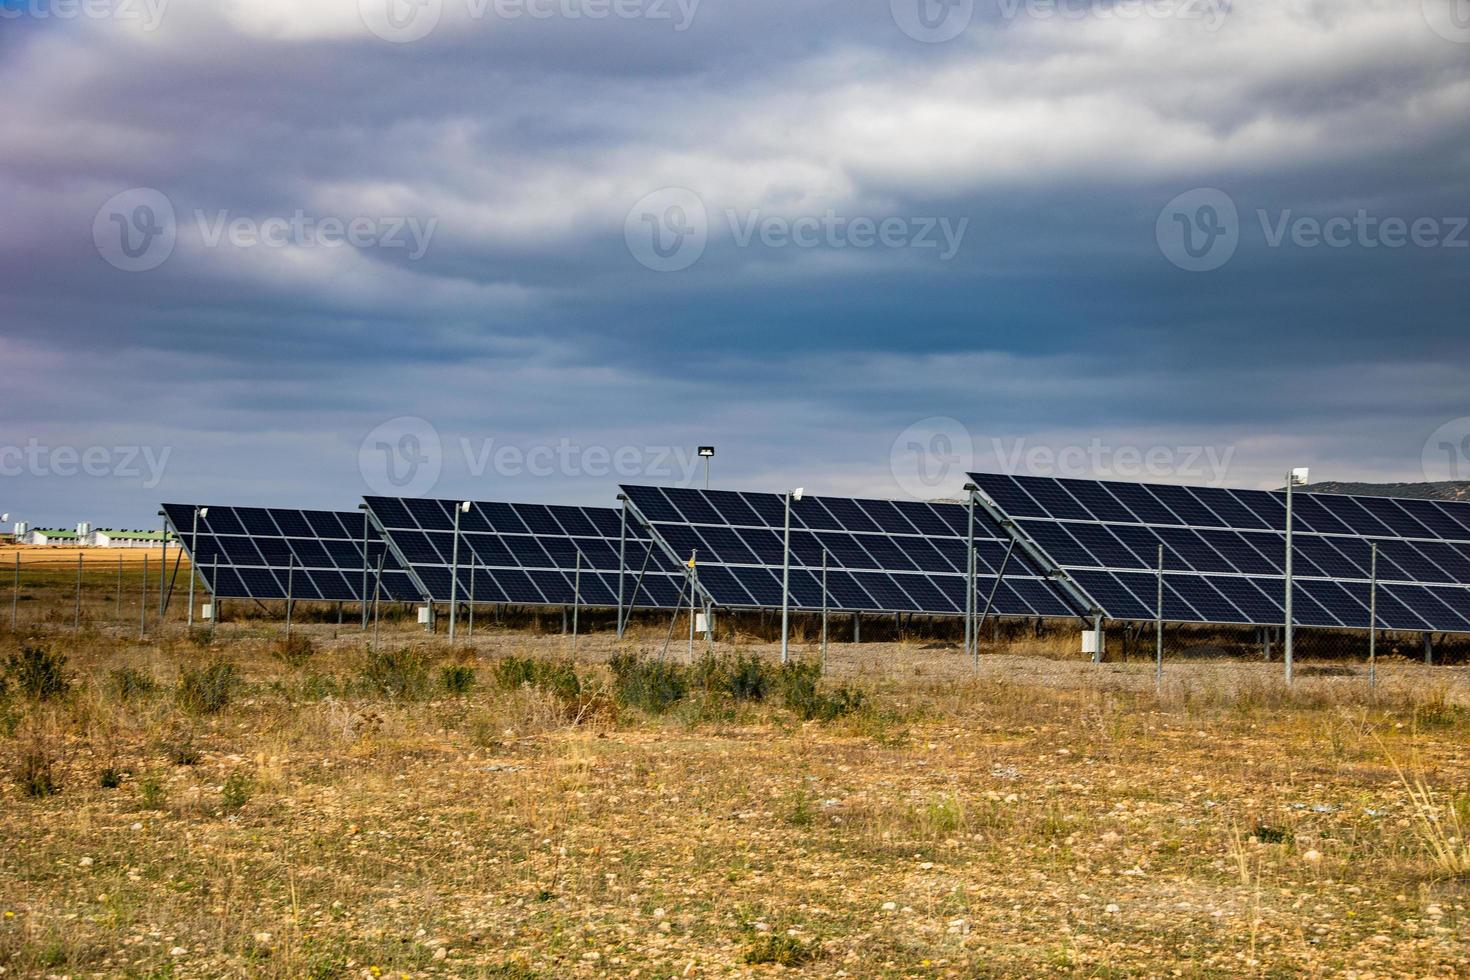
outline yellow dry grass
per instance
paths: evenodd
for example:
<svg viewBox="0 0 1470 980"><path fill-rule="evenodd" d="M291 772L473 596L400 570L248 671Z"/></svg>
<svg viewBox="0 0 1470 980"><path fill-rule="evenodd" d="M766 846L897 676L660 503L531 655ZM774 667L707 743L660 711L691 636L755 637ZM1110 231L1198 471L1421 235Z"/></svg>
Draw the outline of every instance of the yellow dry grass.
<svg viewBox="0 0 1470 980"><path fill-rule="evenodd" d="M72 637L0 637L0 655L35 641L69 655L70 696L33 703L11 686L0 731L6 781L0 803L0 963L11 975L236 976L738 976L797 970L816 976L1255 975L1461 976L1470 971L1466 877L1447 864L1425 824L1456 835L1470 809L1470 687L1464 670L1384 663L1378 697L1368 699L1361 674L1306 677L1288 693L1269 664L1171 663L1163 693L1156 693L1150 664L1089 664L1034 652L986 656L976 675L953 649L917 644L833 645L828 679L866 692L864 709L831 722L803 722L776 700L748 704L694 697L657 717L614 702L606 659L619 650L657 650L663 637L653 628L620 647L604 634L580 639L578 669L594 706L575 715L542 689L496 687L491 676L498 657L566 658L568 638L493 630L482 622L472 648L390 629L385 647L415 646L434 666L424 696L397 700L365 690L363 637L326 623L306 627L318 649L296 668L274 658L275 628L226 623L213 641L174 630L143 643L103 629ZM173 695L178 675L223 658L237 664L244 682L220 714L187 714ZM60 793L27 798L14 778L25 750L50 752ZM435 670L451 662L477 668L473 690L450 697ZM154 682L124 696L118 667ZM771 657L772 646L747 641L741 651Z"/></svg>

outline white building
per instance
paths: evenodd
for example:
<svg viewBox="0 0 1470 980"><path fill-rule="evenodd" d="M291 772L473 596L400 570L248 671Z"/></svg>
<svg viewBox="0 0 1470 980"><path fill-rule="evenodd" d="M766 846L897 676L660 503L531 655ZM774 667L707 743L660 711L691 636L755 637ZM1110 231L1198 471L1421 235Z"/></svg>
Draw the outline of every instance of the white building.
<svg viewBox="0 0 1470 980"><path fill-rule="evenodd" d="M76 547L83 543L81 538L76 531L51 528L35 528L29 529L19 536L19 543L24 544L42 546L63 546Z"/></svg>
<svg viewBox="0 0 1470 980"><path fill-rule="evenodd" d="M162 530L124 530L107 528L92 532L90 543L96 547L107 548L159 548L164 539Z"/></svg>

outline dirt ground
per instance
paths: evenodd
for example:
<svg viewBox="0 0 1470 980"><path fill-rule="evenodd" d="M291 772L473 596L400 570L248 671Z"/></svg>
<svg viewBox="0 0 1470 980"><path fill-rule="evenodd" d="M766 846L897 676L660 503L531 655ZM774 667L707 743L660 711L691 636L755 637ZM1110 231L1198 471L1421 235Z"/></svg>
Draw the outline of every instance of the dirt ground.
<svg viewBox="0 0 1470 980"><path fill-rule="evenodd" d="M666 634L650 625L621 645L604 633L572 639L480 626L457 648L392 623L379 650L405 653L386 668L353 624L309 623L288 648L277 625L245 622L188 637L176 626L140 642L121 627L0 636L0 657L13 658L0 727L5 782L0 802L0 965L11 975L236 976L739 976L798 971L819 976L1246 975L1460 976L1470 973L1466 902L1470 891L1470 681L1464 669L1385 662L1372 699L1360 666L1307 665L1289 692L1275 663L1171 661L1160 693L1147 662L1092 666L1038 642L982 657L979 672L943 643L832 644L816 705L781 692L777 670L761 699L690 685L669 703L651 706L607 664L617 652L657 658ZM63 653L69 690L42 701L26 691L24 646ZM575 666L578 694L531 672L497 666L507 657ZM775 659L773 645L720 643L717 653ZM56 792L31 795L41 757ZM687 633L671 644L670 663L687 660ZM236 668L226 683L207 669L223 662Z"/></svg>

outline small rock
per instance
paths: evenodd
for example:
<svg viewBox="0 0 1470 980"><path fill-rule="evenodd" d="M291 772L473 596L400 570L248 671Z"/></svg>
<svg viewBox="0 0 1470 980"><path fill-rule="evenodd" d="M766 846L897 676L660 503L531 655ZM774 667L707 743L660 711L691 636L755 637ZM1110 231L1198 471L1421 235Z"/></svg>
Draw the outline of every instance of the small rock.
<svg viewBox="0 0 1470 980"><path fill-rule="evenodd" d="M83 856L78 862L81 867L91 867L94 863L94 859L89 856Z"/></svg>
<svg viewBox="0 0 1470 980"><path fill-rule="evenodd" d="M896 903L892 901L882 903L881 910L886 911L894 911L897 907Z"/></svg>
<svg viewBox="0 0 1470 980"><path fill-rule="evenodd" d="M1323 855L1315 849L1311 849L1302 854L1302 860L1309 864L1317 864L1322 861Z"/></svg>
<svg viewBox="0 0 1470 980"><path fill-rule="evenodd" d="M175 957L184 955L188 952L186 948L179 946L175 946L170 951L170 955Z"/></svg>
<svg viewBox="0 0 1470 980"><path fill-rule="evenodd" d="M1104 910L1106 914L1118 914L1121 910L1117 904L1109 903Z"/></svg>

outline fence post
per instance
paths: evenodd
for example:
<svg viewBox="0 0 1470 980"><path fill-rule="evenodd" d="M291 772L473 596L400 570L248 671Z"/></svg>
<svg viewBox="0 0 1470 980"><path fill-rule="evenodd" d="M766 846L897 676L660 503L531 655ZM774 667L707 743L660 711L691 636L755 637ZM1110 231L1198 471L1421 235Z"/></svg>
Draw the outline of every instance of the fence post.
<svg viewBox="0 0 1470 980"><path fill-rule="evenodd" d="M140 628L139 635L140 641L146 638L146 616L147 602L150 582L148 565L149 555L145 552L143 563L143 581L140 593L140 615L139 624Z"/></svg>
<svg viewBox="0 0 1470 980"><path fill-rule="evenodd" d="M1155 618L1156 636L1156 691L1161 691L1162 687L1163 665L1163 603L1164 581L1164 547L1161 543L1158 548L1157 578L1156 587L1156 614Z"/></svg>
<svg viewBox="0 0 1470 980"><path fill-rule="evenodd" d="M286 603L285 634L288 641L291 635L293 605L292 601L294 585L294 554L288 558L288 578L286 594Z"/></svg>
<svg viewBox="0 0 1470 980"><path fill-rule="evenodd" d="M829 599L827 590L828 584L828 555L825 547L823 550L822 579L821 583L822 595L821 658L821 669L824 674L827 656Z"/></svg>
<svg viewBox="0 0 1470 980"><path fill-rule="evenodd" d="M118 568L116 592L115 615L120 621L122 617L123 563L123 557L121 553L118 556Z"/></svg>
<svg viewBox="0 0 1470 980"><path fill-rule="evenodd" d="M79 550L77 565L76 588L74 623L74 634L79 632L80 628L82 597L83 562L84 558L83 554Z"/></svg>
<svg viewBox="0 0 1470 980"><path fill-rule="evenodd" d="M20 553L17 549L15 556L15 566L12 602L11 628L12 632L17 631L18 599L20 589L21 569L21 558Z"/></svg>
<svg viewBox="0 0 1470 980"><path fill-rule="evenodd" d="M574 600L572 616L572 655L576 656L579 628L580 596L581 553L578 549L576 556L574 574Z"/></svg>
<svg viewBox="0 0 1470 980"><path fill-rule="evenodd" d="M1369 634L1369 668L1368 672L1370 695L1376 694L1376 622L1377 560L1378 547L1376 542L1372 542L1370 553L1370 594L1369 611L1370 615Z"/></svg>

